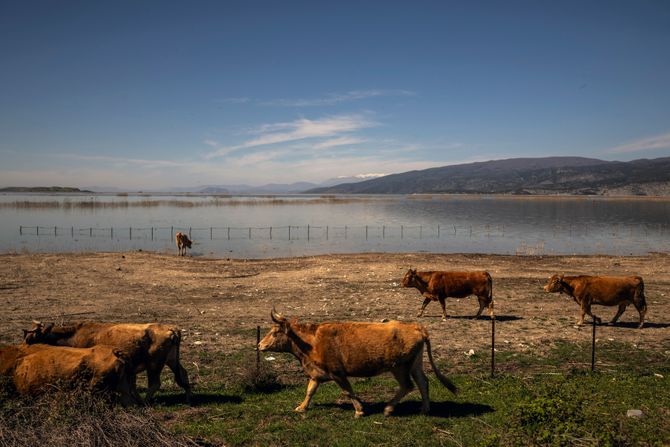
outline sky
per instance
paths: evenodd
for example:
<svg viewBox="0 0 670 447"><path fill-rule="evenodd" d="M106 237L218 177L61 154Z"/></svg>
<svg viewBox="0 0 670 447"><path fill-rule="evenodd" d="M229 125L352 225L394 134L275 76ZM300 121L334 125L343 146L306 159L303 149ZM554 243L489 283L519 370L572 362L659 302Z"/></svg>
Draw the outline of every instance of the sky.
<svg viewBox="0 0 670 447"><path fill-rule="evenodd" d="M0 0L0 186L98 186L145 190L212 185L318 182L337 177L380 175L447 165L516 157L579 156L622 161L670 156L670 1L594 1L325 1L67 1Z"/></svg>

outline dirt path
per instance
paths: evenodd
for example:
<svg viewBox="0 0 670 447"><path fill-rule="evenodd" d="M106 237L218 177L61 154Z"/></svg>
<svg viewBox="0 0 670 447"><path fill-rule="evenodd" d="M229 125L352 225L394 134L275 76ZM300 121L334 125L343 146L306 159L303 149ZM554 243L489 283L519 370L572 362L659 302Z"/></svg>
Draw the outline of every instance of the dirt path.
<svg viewBox="0 0 670 447"><path fill-rule="evenodd" d="M229 260L196 258L141 252L126 253L0 255L0 344L20 342L21 329L28 327L32 319L61 322L87 319L106 321L155 321L177 323L184 329L186 358L202 350L231 353L254 344L256 324L264 331L270 326L269 315L272 305L287 316L314 321L337 320L379 321L384 318L414 321L422 300L417 290L401 288L398 283L409 266L423 270L488 270L493 277L498 341L501 350L542 352L558 340L589 341L590 328L574 328L580 308L564 295L543 293L542 287L552 273L625 275L638 274L644 277L649 310L647 315L648 327L637 330L638 313L631 305L623 315L617 327L599 327L599 337L631 343L643 349L670 350L670 255L660 254L637 257L582 256L539 257L523 256L407 254L374 254L340 255L264 260ZM480 352L489 348L490 321L472 319L478 306L475 298L447 301L448 322L440 322L440 305L431 302L421 322L429 327L435 350L457 358L470 349ZM615 313L616 309L596 306L594 312L608 321Z"/></svg>

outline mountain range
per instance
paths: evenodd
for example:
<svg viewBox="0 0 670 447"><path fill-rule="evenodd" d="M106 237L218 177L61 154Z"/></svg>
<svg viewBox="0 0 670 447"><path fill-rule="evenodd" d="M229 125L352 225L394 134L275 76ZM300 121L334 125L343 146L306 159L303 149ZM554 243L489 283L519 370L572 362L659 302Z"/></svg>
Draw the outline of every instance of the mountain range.
<svg viewBox="0 0 670 447"><path fill-rule="evenodd" d="M651 159L642 159L625 162L578 157L546 157L542 158L516 158L447 166L394 174L361 182L309 189L303 192L315 194L332 193L343 194L403 194L436 193L515 194L585 194L608 195L670 195L670 157Z"/></svg>

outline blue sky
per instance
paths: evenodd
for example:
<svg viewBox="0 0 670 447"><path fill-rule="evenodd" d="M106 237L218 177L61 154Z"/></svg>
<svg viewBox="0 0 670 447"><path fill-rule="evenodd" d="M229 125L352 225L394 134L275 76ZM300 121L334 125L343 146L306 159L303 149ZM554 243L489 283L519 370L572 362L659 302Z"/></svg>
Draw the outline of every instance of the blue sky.
<svg viewBox="0 0 670 447"><path fill-rule="evenodd" d="M670 1L654 1L355 2L281 1L150 2L146 1L0 1L0 156L0 186L20 185L110 186L141 189L218 184L320 181L339 176L382 174L474 161L531 156L578 155L615 161L670 156Z"/></svg>

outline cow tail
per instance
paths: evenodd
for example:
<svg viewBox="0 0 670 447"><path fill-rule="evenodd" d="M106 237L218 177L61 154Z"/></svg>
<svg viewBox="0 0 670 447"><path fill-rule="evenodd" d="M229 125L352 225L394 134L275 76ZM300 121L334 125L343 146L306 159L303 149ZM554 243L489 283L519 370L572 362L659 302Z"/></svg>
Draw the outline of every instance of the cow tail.
<svg viewBox="0 0 670 447"><path fill-rule="evenodd" d="M427 347L428 357L433 371L441 383L446 387L453 393L456 394L458 393L458 389L454 383L441 373L435 364L432 354L431 346L429 338L427 331L423 328L423 337Z"/></svg>
<svg viewBox="0 0 670 447"><path fill-rule="evenodd" d="M634 298L634 302L637 309L645 311L647 310L646 299L644 293L644 283L642 278L638 276L639 284L635 291Z"/></svg>

